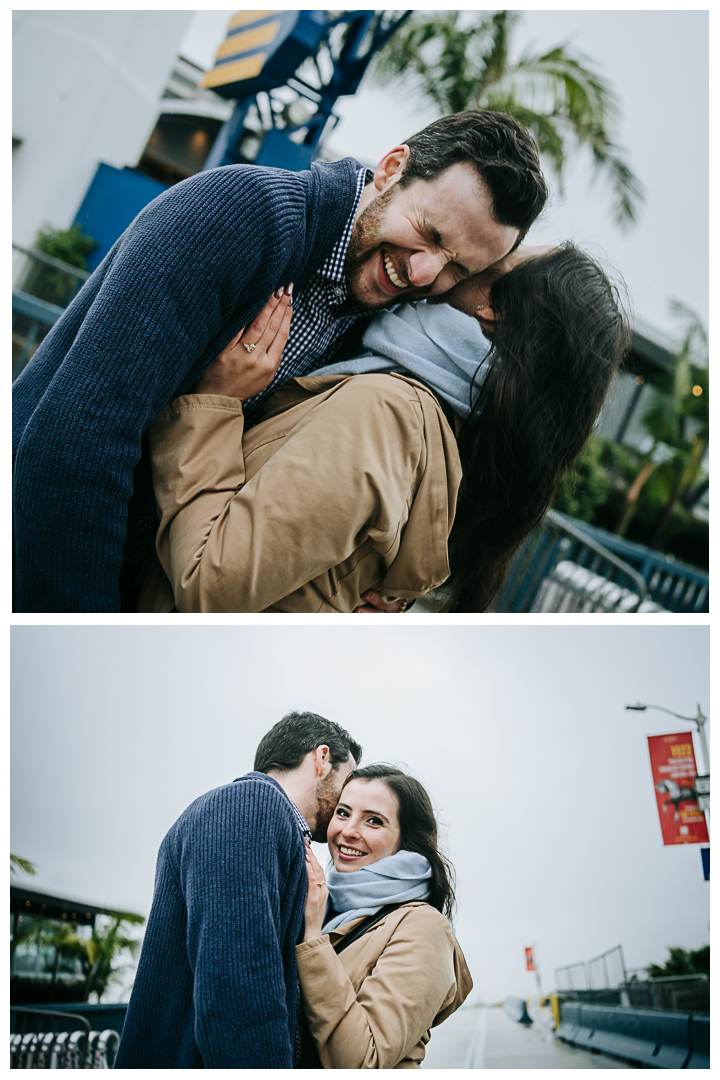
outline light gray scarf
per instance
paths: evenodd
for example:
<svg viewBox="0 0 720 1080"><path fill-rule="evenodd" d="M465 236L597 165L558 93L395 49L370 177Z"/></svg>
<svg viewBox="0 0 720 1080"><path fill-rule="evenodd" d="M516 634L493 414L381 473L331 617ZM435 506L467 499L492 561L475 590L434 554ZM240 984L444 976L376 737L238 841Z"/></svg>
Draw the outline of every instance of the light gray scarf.
<svg viewBox="0 0 720 1080"><path fill-rule="evenodd" d="M445 304L429 304L422 302L401 304L372 318L363 336L363 353L358 357L311 371L311 376L365 374L373 372L391 372L418 379L449 404L462 419L467 419L471 405L471 384L476 394L485 374L485 365L480 366L491 348L491 342L483 335L478 321Z"/></svg>
<svg viewBox="0 0 720 1080"><path fill-rule="evenodd" d="M417 853L402 850L364 868L351 872L339 872L332 866L325 876L333 909L338 913L323 926L323 933L327 933L352 920L374 914L386 905L424 899L429 895L432 870L427 858Z"/></svg>

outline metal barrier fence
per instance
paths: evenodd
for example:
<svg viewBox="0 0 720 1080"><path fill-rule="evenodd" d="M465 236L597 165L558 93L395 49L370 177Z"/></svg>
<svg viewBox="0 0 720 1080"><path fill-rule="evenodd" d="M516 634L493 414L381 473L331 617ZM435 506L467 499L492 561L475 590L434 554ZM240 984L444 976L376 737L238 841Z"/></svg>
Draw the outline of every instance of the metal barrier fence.
<svg viewBox="0 0 720 1080"><path fill-rule="evenodd" d="M707 573L678 561L671 555L665 555L642 544L622 538L584 522L577 522L577 526L585 535L598 541L642 575L647 585L649 598L665 610L679 613L692 612L708 613L709 609L709 577ZM562 521L574 521L565 515L555 514Z"/></svg>
<svg viewBox="0 0 720 1080"><path fill-rule="evenodd" d="M622 540L602 530L550 510L542 523L528 537L512 561L506 579L490 609L495 612L627 612L709 612L709 576L640 545ZM412 608L413 613L428 613L442 610L448 594L444 586L420 598Z"/></svg>
<svg viewBox="0 0 720 1080"><path fill-rule="evenodd" d="M13 243L12 292L12 379L17 378L43 339L90 275L85 271L67 264L46 254L22 247Z"/></svg>
<svg viewBox="0 0 720 1080"><path fill-rule="evenodd" d="M710 1014L710 979L704 975L690 975L627 981L622 988L623 994L623 1004L636 1008L703 1014Z"/></svg>
<svg viewBox="0 0 720 1080"><path fill-rule="evenodd" d="M597 539L587 535L576 521L550 510L540 526L531 533L514 559L505 582L493 605L493 610L499 612L633 612L658 609L646 604L647 585L641 574Z"/></svg>
<svg viewBox="0 0 720 1080"><path fill-rule="evenodd" d="M590 960L568 965L555 970L556 986L558 991L577 991L586 992L616 990L626 983L626 971L622 946L618 945Z"/></svg>
<svg viewBox="0 0 720 1080"><path fill-rule="evenodd" d="M80 1015L59 1011L11 1007L11 1026L16 1029L10 1033L10 1069L112 1069L119 1044L119 1036L117 1032L107 1029L101 1032L91 1031L89 1022Z"/></svg>
<svg viewBox="0 0 720 1080"><path fill-rule="evenodd" d="M493 610L499 612L541 612L546 611L579 612L629 612L646 611L709 612L709 584L708 575L634 542L627 541L596 527L551 510L540 525L529 536L513 560L505 582L493 605Z"/></svg>
<svg viewBox="0 0 720 1080"><path fill-rule="evenodd" d="M656 1068L709 1068L709 1017L701 1017L688 1013L673 1013L636 1009L607 1007L576 1003L560 1002L560 1024L556 1032L557 1037L576 1046L614 1056L641 1066Z"/></svg>

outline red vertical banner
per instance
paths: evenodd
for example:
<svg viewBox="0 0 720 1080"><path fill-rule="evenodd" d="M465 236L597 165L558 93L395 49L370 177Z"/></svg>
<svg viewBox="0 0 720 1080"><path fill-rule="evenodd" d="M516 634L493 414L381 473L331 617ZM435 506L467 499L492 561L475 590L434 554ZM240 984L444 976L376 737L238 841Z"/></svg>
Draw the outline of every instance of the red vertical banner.
<svg viewBox="0 0 720 1080"><path fill-rule="evenodd" d="M710 840L704 815L698 806L695 788L696 765L691 731L672 734L648 737L651 767L664 846L688 843L705 843Z"/></svg>
<svg viewBox="0 0 720 1080"><path fill-rule="evenodd" d="M534 971L535 969L534 961L533 956L533 951L532 947L525 947L526 969L528 971Z"/></svg>

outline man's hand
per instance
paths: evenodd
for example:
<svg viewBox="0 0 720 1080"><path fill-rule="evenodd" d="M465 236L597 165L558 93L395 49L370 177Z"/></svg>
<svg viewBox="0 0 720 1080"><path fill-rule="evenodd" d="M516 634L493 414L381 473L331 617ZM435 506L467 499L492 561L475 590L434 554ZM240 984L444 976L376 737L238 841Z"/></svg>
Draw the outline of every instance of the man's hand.
<svg viewBox="0 0 720 1080"><path fill-rule="evenodd" d="M288 338L292 313L292 284L286 288L280 288L270 298L262 310L249 326L244 328L230 342L190 391L196 394L213 394L236 397L243 401L255 396L268 386L278 370ZM245 345L255 345L249 352Z"/></svg>
<svg viewBox="0 0 720 1080"><path fill-rule="evenodd" d="M353 613L400 613L404 611L407 605L407 600L397 600L390 604L384 602L381 597L380 583L361 594L361 598L365 603L353 609Z"/></svg>

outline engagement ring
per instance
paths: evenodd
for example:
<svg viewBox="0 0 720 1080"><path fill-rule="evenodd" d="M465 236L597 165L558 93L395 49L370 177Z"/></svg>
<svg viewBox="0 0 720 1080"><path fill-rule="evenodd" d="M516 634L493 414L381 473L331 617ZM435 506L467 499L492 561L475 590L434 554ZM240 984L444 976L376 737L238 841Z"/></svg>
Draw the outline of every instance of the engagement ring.
<svg viewBox="0 0 720 1080"><path fill-rule="evenodd" d="M249 344L244 342L240 342L244 347L248 353L250 353L256 348L256 344Z"/></svg>

